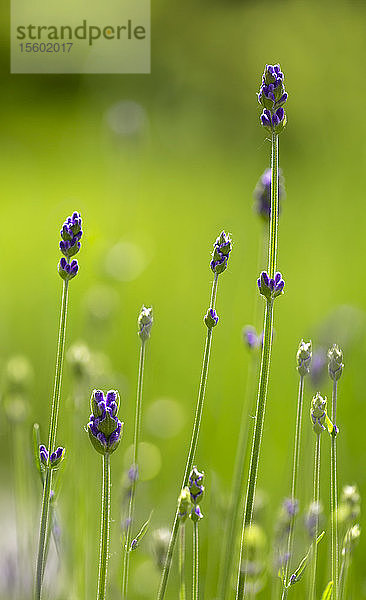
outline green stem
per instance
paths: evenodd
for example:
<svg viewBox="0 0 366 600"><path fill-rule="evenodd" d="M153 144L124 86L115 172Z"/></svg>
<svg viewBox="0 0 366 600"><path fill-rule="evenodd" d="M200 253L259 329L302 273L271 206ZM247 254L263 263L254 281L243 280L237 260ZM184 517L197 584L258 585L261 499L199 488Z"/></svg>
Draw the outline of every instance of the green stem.
<svg viewBox="0 0 366 600"><path fill-rule="evenodd" d="M110 490L111 486L110 467L110 454L106 453L102 458L103 468L102 496L101 513L101 528L100 549L99 568L98 579L97 600L105 600L106 596L107 571L109 555L109 540L110 518Z"/></svg>
<svg viewBox="0 0 366 600"><path fill-rule="evenodd" d="M193 523L193 581L192 596L192 600L199 600L199 541L198 524L198 520Z"/></svg>
<svg viewBox="0 0 366 600"><path fill-rule="evenodd" d="M318 536L319 522L319 516L318 512L320 495L320 459L321 439L321 435L317 434L316 438L315 451L314 474L314 484L313 503L316 508L315 529L314 538L312 546L312 562L310 586L310 600L315 600L316 596L316 580L317 558L317 545L316 541Z"/></svg>
<svg viewBox="0 0 366 600"><path fill-rule="evenodd" d="M129 505L124 552L123 574L122 587L122 598L127 599L128 586L129 568L130 549L132 525L134 514L136 487L138 472L138 449L141 425L142 401L143 380L144 372L146 342L142 341L140 351L138 378L137 395L134 436L133 449L133 468L134 472L132 478Z"/></svg>
<svg viewBox="0 0 366 600"><path fill-rule="evenodd" d="M300 376L298 395L297 411L295 435L292 476L291 499L293 506L296 499L297 491L297 483L299 467L300 446L301 438L301 428L303 404L304 384L304 376ZM286 600L288 593L288 578L290 569L290 565L293 552L293 544L294 522L295 518L293 514L290 520L287 548L287 553L288 559L286 563L284 582L282 593L282 600Z"/></svg>
<svg viewBox="0 0 366 600"><path fill-rule="evenodd" d="M179 556L179 567L180 587L180 591L179 596L180 600L186 600L186 596L185 573L185 523L181 523L180 532Z"/></svg>
<svg viewBox="0 0 366 600"><path fill-rule="evenodd" d="M268 273L270 278L273 278L276 270L278 239L278 228L279 206L279 196L278 192L279 180L278 181L279 173L279 158L278 135L273 132L272 137L271 166L271 204L270 227L269 252L268 263Z"/></svg>
<svg viewBox="0 0 366 600"><path fill-rule="evenodd" d="M333 579L332 596L333 600L338 600L338 593L339 589L338 582L338 537L337 514L337 481L336 438L336 434L331 434L331 499L331 547L332 569L332 581ZM333 426L336 427L336 415L337 393L337 381L333 380L332 407L332 418Z"/></svg>
<svg viewBox="0 0 366 600"><path fill-rule="evenodd" d="M241 545L240 549L237 590L236 599L240 600L244 599L245 577L240 576L241 565L242 561L245 557L245 529L250 526L252 521L253 507L257 477L261 442L265 412L271 351L273 324L273 301L269 299L266 303L264 329L264 337L257 404L250 462L248 483L242 527Z"/></svg>
<svg viewBox="0 0 366 600"><path fill-rule="evenodd" d="M241 563L245 555L245 529L251 525L258 470L260 451L266 404L273 334L273 300L267 300L265 309L264 326L264 336L258 394L250 463L242 529L237 583L236 600L243 600L245 589L245 577L240 577ZM276 269L279 207L278 184L279 164L278 135L273 132L272 137L271 162L271 204L268 267L268 274L270 278L274 278Z"/></svg>
<svg viewBox="0 0 366 600"><path fill-rule="evenodd" d="M64 281L63 286L57 353L54 386L51 413L49 432L48 449L49 455L53 452L55 448L60 397L65 340L67 311L68 295L68 281ZM46 476L43 493L38 553L36 572L35 595L35 600L40 600L42 591L43 576L45 564L47 532L49 524L49 511L50 495L52 479L52 472L48 465L46 468Z"/></svg>
<svg viewBox="0 0 366 600"><path fill-rule="evenodd" d="M188 483L189 476L192 468L198 441L204 401L208 370L213 328L208 328L204 352L202 370L195 415L191 439L190 446L186 462L184 474L181 489L183 489ZM160 583L157 599L163 600L166 590L168 578L171 566L174 548L176 542L179 526L179 508L177 508L172 527L170 540ZM215 309L218 279L218 274L215 272L212 288L210 304L210 308Z"/></svg>

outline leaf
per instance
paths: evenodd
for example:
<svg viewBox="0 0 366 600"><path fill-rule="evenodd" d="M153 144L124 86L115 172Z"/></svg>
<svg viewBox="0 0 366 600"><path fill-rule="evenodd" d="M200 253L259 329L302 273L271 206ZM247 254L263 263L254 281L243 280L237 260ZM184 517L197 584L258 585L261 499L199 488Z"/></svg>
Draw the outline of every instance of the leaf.
<svg viewBox="0 0 366 600"><path fill-rule="evenodd" d="M147 520L142 526L140 530L135 537L131 542L129 550L129 552L135 550L138 546L140 542L146 534L148 529L153 512L152 510L151 512L148 519Z"/></svg>
<svg viewBox="0 0 366 600"><path fill-rule="evenodd" d="M40 461L39 449L40 443L40 428L38 423L34 423L33 426L33 449L36 466L41 478L42 484L44 483L44 474Z"/></svg>
<svg viewBox="0 0 366 600"><path fill-rule="evenodd" d="M332 422L329 418L327 414L326 415L326 420L325 418L327 428L330 435L332 435L334 427L333 423Z"/></svg>
<svg viewBox="0 0 366 600"><path fill-rule="evenodd" d="M333 581L330 581L327 585L325 589L321 598L321 600L330 600L331 598L333 585Z"/></svg>
<svg viewBox="0 0 366 600"><path fill-rule="evenodd" d="M310 546L306 554L300 562L298 567L295 571L291 576L287 585L287 588L296 583L300 580L311 557L312 552L313 542ZM321 531L323 532L317 537L316 544L317 546L325 534L325 531Z"/></svg>

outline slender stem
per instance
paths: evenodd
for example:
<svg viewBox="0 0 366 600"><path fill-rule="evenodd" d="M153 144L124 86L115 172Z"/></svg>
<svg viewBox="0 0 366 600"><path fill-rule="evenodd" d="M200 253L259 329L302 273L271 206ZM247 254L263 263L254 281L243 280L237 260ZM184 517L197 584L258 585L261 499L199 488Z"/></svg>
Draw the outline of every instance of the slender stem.
<svg viewBox="0 0 366 600"><path fill-rule="evenodd" d="M241 563L245 555L245 528L251 524L253 511L253 505L256 487L261 443L265 413L273 334L273 300L267 300L265 309L264 326L264 335L256 412L248 480L242 528L237 584L236 599L243 600L245 591L245 578L240 577ZM268 261L268 271L269 277L274 278L277 261L279 202L278 186L279 162L278 135L272 132L271 163L271 204L269 250Z"/></svg>
<svg viewBox="0 0 366 600"><path fill-rule="evenodd" d="M136 406L133 451L133 475L131 485L129 504L124 551L123 573L122 586L122 598L127 600L128 585L129 569L130 549L132 525L134 513L137 480L138 474L138 449L141 425L142 401L143 382L145 359L145 354L146 342L142 341L141 343L138 374L137 397Z"/></svg>
<svg viewBox="0 0 366 600"><path fill-rule="evenodd" d="M320 459L321 439L321 435L317 434L316 438L315 451L314 476L314 488L313 499L314 507L316 507L315 522L315 529L314 538L312 546L312 567L311 572L310 595L310 600L315 600L316 596L316 580L317 558L317 545L316 541L318 536L319 524L319 513L318 513L320 493Z"/></svg>
<svg viewBox="0 0 366 600"><path fill-rule="evenodd" d="M273 321L273 300L266 301L264 328L264 337L257 404L251 454L247 490L245 502L244 516L242 526L242 531L239 561L238 578L236 598L240 600L244 599L245 578L240 576L241 565L242 561L245 557L245 529L250 526L252 521L253 507L258 471L261 441L263 430L270 363L272 341Z"/></svg>
<svg viewBox="0 0 366 600"><path fill-rule="evenodd" d="M181 489L187 485L190 472L192 468L198 441L206 387L213 329L208 327L203 359L202 370L195 415L190 445L187 457ZM166 590L169 573L172 561L173 552L177 537L179 526L179 510L177 507L172 527L170 540L161 579L157 599L163 600ZM212 288L210 304L210 308L215 309L218 279L218 274L215 272Z"/></svg>
<svg viewBox="0 0 366 600"><path fill-rule="evenodd" d="M292 476L291 499L293 507L296 499L297 491L297 483L299 467L300 446L301 438L301 428L303 404L304 384L304 376L300 376L298 395L297 411L295 435ZM282 593L282 600L286 600L288 593L288 579L293 551L294 515L290 519L287 548L287 559L285 571L284 583Z"/></svg>
<svg viewBox="0 0 366 600"><path fill-rule="evenodd" d="M64 281L63 286L58 341L54 386L51 413L49 432L48 449L49 455L53 452L55 448L60 397L65 340L67 311L68 295L68 281ZM45 565L47 532L49 524L49 511L50 495L52 479L52 472L48 465L46 468L46 477L43 492L39 540L37 564L36 571L35 594L36 600L40 600L42 591L43 576Z"/></svg>
<svg viewBox="0 0 366 600"><path fill-rule="evenodd" d="M332 596L333 600L338 600L338 593L339 589L338 582L338 537L337 514L337 476L336 443L336 433L331 434L331 499L331 547L332 569L332 581L333 579ZM336 427L336 415L337 393L337 381L333 380L332 405L332 418L333 426Z"/></svg>
<svg viewBox="0 0 366 600"><path fill-rule="evenodd" d="M198 525L198 521L193 522L193 583L192 596L192 600L199 600L199 540Z"/></svg>
<svg viewBox="0 0 366 600"><path fill-rule="evenodd" d="M339 575L338 583L339 591L339 598L342 600L346 598L347 587L348 575L350 564L350 553L351 551L349 537L349 529L345 535L343 543L342 557L340 570Z"/></svg>
<svg viewBox="0 0 366 600"><path fill-rule="evenodd" d="M45 562L46 548L48 524L49 515L50 495L52 479L52 472L50 468L46 466L46 475L43 490L41 517L37 565L36 576L35 599L40 600L41 596L43 577Z"/></svg>
<svg viewBox="0 0 366 600"><path fill-rule="evenodd" d="M179 566L180 588L180 592L179 596L180 600L186 600L186 596L185 573L185 523L181 523L180 530L179 558Z"/></svg>
<svg viewBox="0 0 366 600"><path fill-rule="evenodd" d="M106 596L107 571L109 556L109 540L110 518L110 489L111 485L110 468L110 454L106 453L102 458L103 470L102 495L101 512L101 526L100 551L98 581L97 600L105 600Z"/></svg>

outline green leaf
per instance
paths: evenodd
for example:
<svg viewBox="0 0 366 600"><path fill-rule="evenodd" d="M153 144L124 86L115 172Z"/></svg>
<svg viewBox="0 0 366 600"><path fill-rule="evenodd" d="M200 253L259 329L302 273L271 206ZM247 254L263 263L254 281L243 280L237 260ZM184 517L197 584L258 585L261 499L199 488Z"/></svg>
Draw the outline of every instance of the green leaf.
<svg viewBox="0 0 366 600"><path fill-rule="evenodd" d="M44 471L41 464L40 459L39 451L40 441L40 428L38 423L34 423L33 426L33 450L35 462L36 466L41 478L42 484L44 483Z"/></svg>
<svg viewBox="0 0 366 600"><path fill-rule="evenodd" d="M332 435L332 434L334 427L332 422L329 418L327 414L326 415L326 420L325 418L327 428L330 435Z"/></svg>
<svg viewBox="0 0 366 600"><path fill-rule="evenodd" d="M331 598L333 585L333 581L330 581L327 585L325 589L321 598L321 600L330 600Z"/></svg>
<svg viewBox="0 0 366 600"><path fill-rule="evenodd" d="M310 559L311 558L313 543L312 543L309 548L306 554L300 562L298 567L295 571L291 576L287 585L288 588L298 582L301 578ZM323 532L317 537L316 544L317 546L325 534L325 531L321 531Z"/></svg>
<svg viewBox="0 0 366 600"><path fill-rule="evenodd" d="M148 529L153 512L152 510L149 517L147 520L142 526L140 530L135 537L131 542L129 550L129 552L135 550L138 546L140 542L146 534Z"/></svg>

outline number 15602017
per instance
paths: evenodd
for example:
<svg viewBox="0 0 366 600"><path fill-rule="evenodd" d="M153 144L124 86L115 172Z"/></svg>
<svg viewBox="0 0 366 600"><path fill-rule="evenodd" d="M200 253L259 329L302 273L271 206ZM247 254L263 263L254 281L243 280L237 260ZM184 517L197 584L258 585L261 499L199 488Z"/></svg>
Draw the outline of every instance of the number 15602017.
<svg viewBox="0 0 366 600"><path fill-rule="evenodd" d="M70 53L73 43L69 42L59 43L54 43L50 42L46 43L42 42L41 43L33 42L28 42L24 43L20 43L19 46L21 52L25 52L27 53L31 52L35 53L39 52L44 53Z"/></svg>

